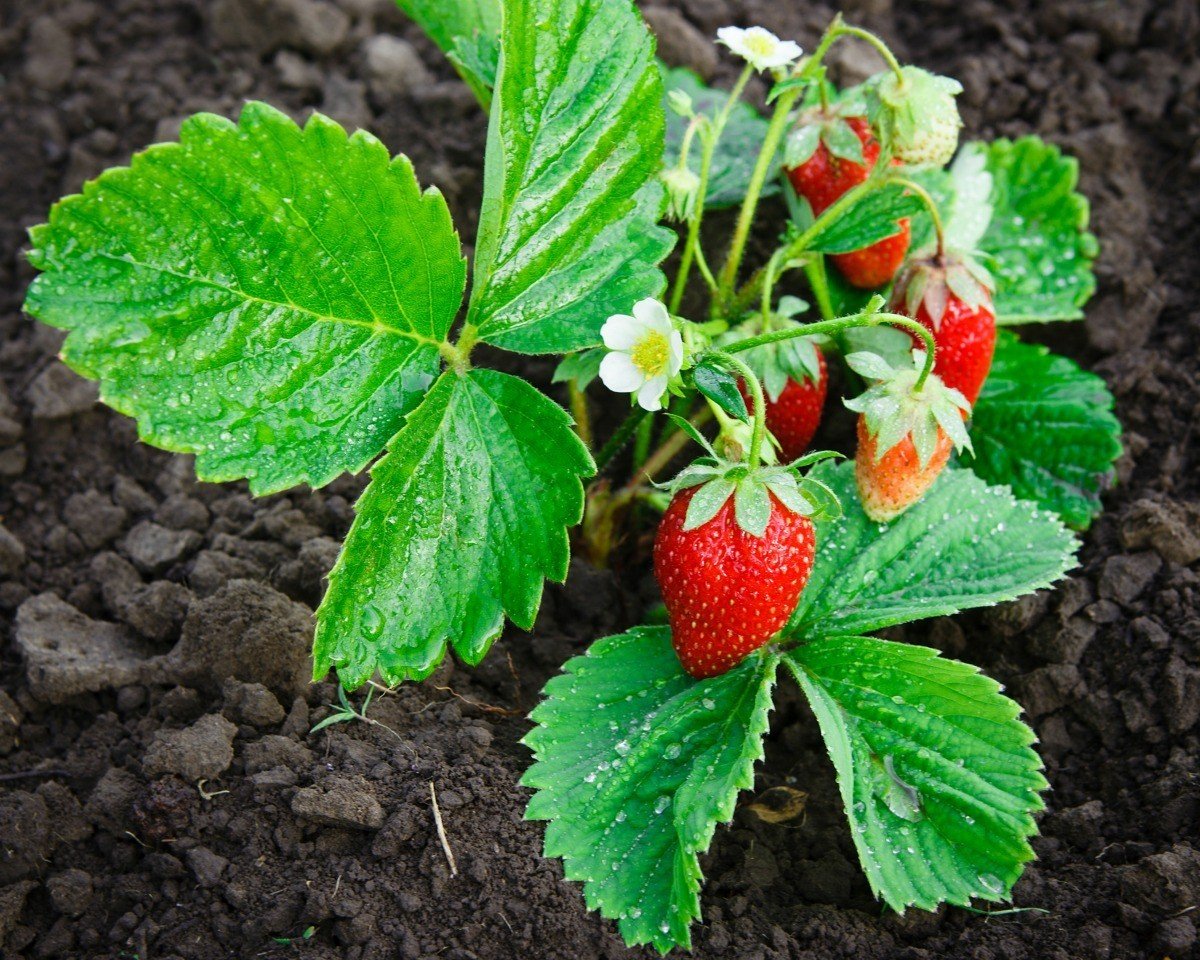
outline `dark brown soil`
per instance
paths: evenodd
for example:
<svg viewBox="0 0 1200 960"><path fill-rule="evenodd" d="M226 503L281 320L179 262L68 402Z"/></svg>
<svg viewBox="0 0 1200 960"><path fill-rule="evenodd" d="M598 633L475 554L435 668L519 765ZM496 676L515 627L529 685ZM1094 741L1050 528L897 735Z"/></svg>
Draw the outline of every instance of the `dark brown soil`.
<svg viewBox="0 0 1200 960"><path fill-rule="evenodd" d="M374 131L444 191L466 236L474 232L485 121L435 49L382 0L44 0L0 5L0 946L8 957L620 957L631 955L540 851L542 826L522 821L525 712L552 671L595 637L635 622L651 589L642 575L613 576L576 563L566 588L551 588L535 631L508 635L478 672L448 665L431 681L376 700L371 713L381 726L343 725L309 736L334 690L303 685L309 621L362 481L253 501L242 487L197 485L188 462L137 444L131 422L92 405L94 393L53 360L59 337L22 316L24 228L41 219L52 200L154 139L171 137L180 117L202 108L232 115L244 98L262 98L300 115L312 106ZM759 788L790 784L811 794L804 823L770 826L743 808L710 853L698 957L1035 959L1195 957L1200 886L1200 583L1200 467L1196 453L1200 303L1200 10L1193 0L931 0L918 4L857 0L846 12L882 32L912 59L961 78L970 135L1039 133L1079 155L1104 254L1087 322L1033 333L1100 371L1114 389L1129 448L1105 514L1086 537L1080 570L1057 590L1004 608L909 629L905 635L982 665L1023 702L1038 733L1053 788L1035 863L1015 890L1022 913L988 917L956 909L894 916L869 898L814 725L793 690L778 707ZM811 45L832 11L826 4L685 0L650 11L669 57L709 69L715 60L701 39L725 24L758 22ZM430 782L434 783L460 873L452 878L431 819ZM409 40L420 60L370 43L378 33ZM872 66L852 55L841 60L850 77ZM525 370L544 380L550 364L537 360Z"/></svg>

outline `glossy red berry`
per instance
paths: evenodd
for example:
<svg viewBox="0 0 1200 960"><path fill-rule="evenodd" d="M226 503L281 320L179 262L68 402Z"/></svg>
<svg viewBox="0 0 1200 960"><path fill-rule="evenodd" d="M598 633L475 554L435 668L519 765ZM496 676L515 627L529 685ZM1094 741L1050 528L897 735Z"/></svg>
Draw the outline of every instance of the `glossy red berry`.
<svg viewBox="0 0 1200 960"><path fill-rule="evenodd" d="M827 367L822 352L817 349L820 374L817 378L789 379L776 399L765 398L765 420L767 428L779 442L780 461L785 463L795 460L806 451L820 424L828 387ZM739 389L748 408L752 410L752 398L744 383L739 381Z"/></svg>
<svg viewBox="0 0 1200 960"><path fill-rule="evenodd" d="M698 487L681 489L673 498L660 525L654 548L654 567L670 620L674 647L685 670L696 679L722 675L766 643L786 624L807 582L814 560L815 536L812 521L786 508L774 495L770 496L771 514L764 534L758 538L738 526L732 495L711 520L690 531L684 531L687 508Z"/></svg>
<svg viewBox="0 0 1200 960"><path fill-rule="evenodd" d="M865 181L878 159L880 147L864 117L853 117L844 120L861 142L864 164L836 156L821 141L807 160L787 172L796 192L806 198L817 217L847 191ZM903 262L911 241L911 231L908 219L899 221L899 232L863 249L830 257L839 271L853 286L871 290L890 282Z"/></svg>

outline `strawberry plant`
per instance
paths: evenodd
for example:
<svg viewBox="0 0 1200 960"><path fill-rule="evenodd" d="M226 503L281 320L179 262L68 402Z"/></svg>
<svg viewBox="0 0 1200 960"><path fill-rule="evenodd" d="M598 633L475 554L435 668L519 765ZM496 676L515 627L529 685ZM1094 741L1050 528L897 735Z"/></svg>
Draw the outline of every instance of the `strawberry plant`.
<svg viewBox="0 0 1200 960"><path fill-rule="evenodd" d="M869 637L888 626L1001 602L1049 586L1067 571L1120 451L1111 398L1100 379L1005 328L1078 317L1092 291L1095 250L1074 162L1037 138L960 145L956 82L898 62L879 38L836 18L810 54L760 28L723 28L717 41L744 64L729 92L655 62L652 37L629 0L403 0L490 113L479 226L470 271L444 198L377 140L314 114L302 127L265 104L249 103L237 122L201 114L184 123L178 143L155 145L61 201L32 233L30 314L68 332L61 355L155 446L192 454L202 480L245 480L257 495L372 468L316 621L314 676L335 670L343 688L427 678L449 650L474 666L509 622L532 629L545 581L565 578L571 538L597 562L660 510L653 559L668 622L599 640L549 683L532 719L529 818L547 820L546 850L632 945L686 946L699 911L700 857L753 778L780 672L799 683L825 736L863 868L874 891L894 909L1006 899L1027 860L1045 781L1017 705L974 669L928 649ZM524 379L477 364L483 345L522 354L557 356L572 415ZM810 446L819 432L834 368L858 417L853 464ZM855 89L837 90L824 70L830 47L847 41L875 45L888 69ZM630 399L631 413L599 444L590 417L597 382ZM744 263L754 222L764 210L786 226L753 271ZM700 242L708 213L729 208L730 237L716 250ZM743 96L756 73L767 81L766 116ZM691 444L698 456L666 475Z"/></svg>

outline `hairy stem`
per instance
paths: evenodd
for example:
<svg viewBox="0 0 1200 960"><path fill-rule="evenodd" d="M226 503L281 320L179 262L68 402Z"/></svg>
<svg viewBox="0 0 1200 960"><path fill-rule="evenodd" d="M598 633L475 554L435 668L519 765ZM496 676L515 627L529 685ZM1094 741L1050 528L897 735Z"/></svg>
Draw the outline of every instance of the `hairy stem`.
<svg viewBox="0 0 1200 960"><path fill-rule="evenodd" d="M914 388L918 392L922 389L933 367L936 355L936 344L932 333L916 320L899 314L884 312L864 312L830 320L825 320L795 328L771 332L726 345L716 356L728 355L793 338L822 334L831 335L852 327L867 327L886 324L902 328L922 339L926 350L924 366Z"/></svg>
<svg viewBox="0 0 1200 960"><path fill-rule="evenodd" d="M568 386L569 402L577 434L588 449L592 448L593 438L589 408L585 391L581 390L576 381L570 380Z"/></svg>
<svg viewBox="0 0 1200 960"><path fill-rule="evenodd" d="M717 308L722 310L731 293L735 283L762 190L775 162L779 146L789 121L792 108L802 93L804 88L795 88L779 96L744 199L741 207L728 254L718 281Z"/></svg>
<svg viewBox="0 0 1200 960"><path fill-rule="evenodd" d="M742 359L732 356L732 352L715 352L712 356L719 360L742 377L752 395L754 420L748 457L748 465L753 470L760 464L762 444L765 436L765 400L761 384L756 374Z"/></svg>
<svg viewBox="0 0 1200 960"><path fill-rule="evenodd" d="M701 262L701 269L711 289L716 290L716 283L703 257L699 241L700 229L704 214L714 152L735 105L740 99L753 72L753 67L746 65L731 91L722 109L714 120L712 126L702 137L701 165L695 208L689 221L685 245L672 290L669 307L671 314L678 313L690 274L692 263L698 258Z"/></svg>
<svg viewBox="0 0 1200 960"><path fill-rule="evenodd" d="M611 462L616 455L625 447L640 423L649 413L640 407L635 407L608 440L595 458L598 473L602 472Z"/></svg>
<svg viewBox="0 0 1200 960"><path fill-rule="evenodd" d="M945 253L945 235L942 217L935 201L925 188L913 180L900 176L889 177L889 182L902 186L920 199L925 206L930 216L935 233L937 248L937 255L941 258Z"/></svg>

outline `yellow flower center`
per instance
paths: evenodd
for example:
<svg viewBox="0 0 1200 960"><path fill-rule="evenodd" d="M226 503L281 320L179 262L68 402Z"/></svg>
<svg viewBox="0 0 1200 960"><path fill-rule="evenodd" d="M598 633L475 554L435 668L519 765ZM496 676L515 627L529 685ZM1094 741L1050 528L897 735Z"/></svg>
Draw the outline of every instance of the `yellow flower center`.
<svg viewBox="0 0 1200 960"><path fill-rule="evenodd" d="M745 44L750 53L756 58L763 58L768 57L774 54L776 45L774 40L770 37L759 34L751 34L745 38Z"/></svg>
<svg viewBox="0 0 1200 960"><path fill-rule="evenodd" d="M649 331L634 347L630 355L633 364L649 378L665 373L668 367L670 350L667 336L659 331Z"/></svg>

